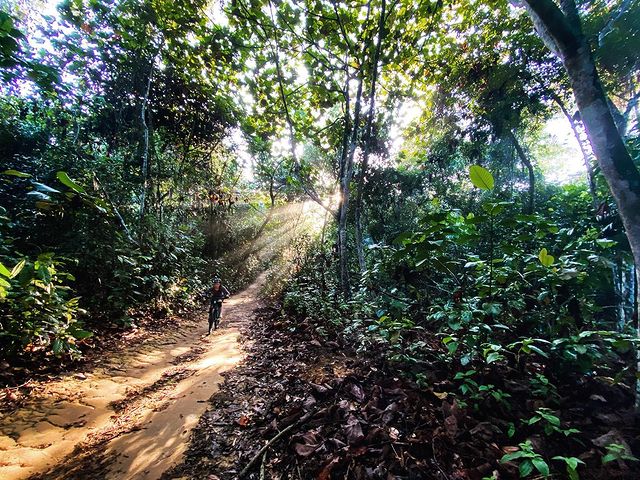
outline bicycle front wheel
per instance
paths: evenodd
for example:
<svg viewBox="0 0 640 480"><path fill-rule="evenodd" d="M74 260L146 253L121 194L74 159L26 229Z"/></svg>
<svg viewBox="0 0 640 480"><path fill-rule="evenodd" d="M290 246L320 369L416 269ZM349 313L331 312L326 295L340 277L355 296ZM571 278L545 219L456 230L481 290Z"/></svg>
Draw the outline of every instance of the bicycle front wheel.
<svg viewBox="0 0 640 480"><path fill-rule="evenodd" d="M213 313L213 317L214 323L213 321L214 326L214 330L218 328L221 312L221 311L220 307L218 307L214 309Z"/></svg>

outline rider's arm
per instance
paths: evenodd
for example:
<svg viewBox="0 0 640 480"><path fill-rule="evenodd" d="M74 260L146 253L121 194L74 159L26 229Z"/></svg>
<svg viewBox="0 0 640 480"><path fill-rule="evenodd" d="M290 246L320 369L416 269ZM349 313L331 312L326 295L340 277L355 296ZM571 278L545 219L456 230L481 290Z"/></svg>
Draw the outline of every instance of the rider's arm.
<svg viewBox="0 0 640 480"><path fill-rule="evenodd" d="M221 286L224 297L229 297L230 295L230 293L226 287L222 286Z"/></svg>

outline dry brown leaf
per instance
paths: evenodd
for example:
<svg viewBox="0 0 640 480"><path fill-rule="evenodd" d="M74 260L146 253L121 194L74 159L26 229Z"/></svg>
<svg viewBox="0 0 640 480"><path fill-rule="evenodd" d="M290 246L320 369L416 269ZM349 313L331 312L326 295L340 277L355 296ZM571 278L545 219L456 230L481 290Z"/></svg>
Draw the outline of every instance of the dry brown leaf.
<svg viewBox="0 0 640 480"><path fill-rule="evenodd" d="M236 421L237 424L243 427L247 426L249 424L250 420L250 418L249 417L245 415L241 415Z"/></svg>
<svg viewBox="0 0 640 480"><path fill-rule="evenodd" d="M354 444L360 442L364 437L363 431L360 423L356 417L351 414L348 419L346 424L343 429L345 433L347 440L349 444Z"/></svg>

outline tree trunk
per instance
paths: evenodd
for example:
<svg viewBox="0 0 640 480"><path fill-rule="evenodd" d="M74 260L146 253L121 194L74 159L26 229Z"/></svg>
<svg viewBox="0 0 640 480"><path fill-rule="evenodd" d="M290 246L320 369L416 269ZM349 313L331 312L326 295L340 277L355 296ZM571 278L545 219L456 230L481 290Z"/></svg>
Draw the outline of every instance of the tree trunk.
<svg viewBox="0 0 640 480"><path fill-rule="evenodd" d="M508 135L517 152L518 156L523 164L528 169L529 183L528 198L524 210L525 213L532 214L534 210L535 181L535 178L533 166L530 160L514 134L511 130L508 130Z"/></svg>
<svg viewBox="0 0 640 480"><path fill-rule="evenodd" d="M93 172L93 177L97 185L101 190L105 200L111 207L117 219L119 224L126 236L129 241L133 242L133 239L127 226L122 216L116 206L111 200L110 196L95 172Z"/></svg>
<svg viewBox="0 0 640 480"><path fill-rule="evenodd" d="M585 148L573 117L569 112L561 98L553 92L552 97L555 102L556 102L567 119L569 123L580 149L586 170L589 189L592 197L592 202L595 213L599 205L593 169L590 160L589 155Z"/></svg>
<svg viewBox="0 0 640 480"><path fill-rule="evenodd" d="M569 76L579 110L595 155L617 205L633 255L636 268L636 276L640 270L640 202L640 174L619 133L608 105L607 97L600 82L589 47L582 33L580 22L574 0L561 0L562 10L551 0L524 0L528 11L538 31L548 45L560 58ZM636 385L636 409L640 411L640 379ZM640 371L640 355L636 366ZM640 336L640 321L638 321L638 333Z"/></svg>
<svg viewBox="0 0 640 480"><path fill-rule="evenodd" d="M139 219L141 223L144 218L146 210L146 196L149 185L149 127L146 121L148 100L152 81L154 65L153 62L150 67L146 88L143 99L140 112L140 117L143 134L142 143L142 174L143 182L139 210Z"/></svg>
<svg viewBox="0 0 640 480"><path fill-rule="evenodd" d="M375 117L375 101L378 73L378 65L385 34L386 6L386 0L382 0L378 26L378 37L371 68L371 83L369 95L369 108L367 114L367 122L364 134L364 148L362 164L358 176L356 201L355 210L355 218L356 246L359 266L361 274L366 269L366 265L364 255L364 250L362 226L362 207L363 199L364 181L368 167L371 144L371 136L373 124Z"/></svg>
<svg viewBox="0 0 640 480"><path fill-rule="evenodd" d="M348 264L349 260L347 240L347 221L350 199L350 186L353 175L353 164L355 152L358 140L363 82L362 77L359 77L354 109L353 119L350 130L345 126L350 134L343 137L349 141L343 144L342 163L340 181L340 193L341 195L338 213L338 238L341 290L346 300L351 297L351 289ZM347 76L347 81L345 87L348 98L349 81ZM349 115L348 107L345 114Z"/></svg>

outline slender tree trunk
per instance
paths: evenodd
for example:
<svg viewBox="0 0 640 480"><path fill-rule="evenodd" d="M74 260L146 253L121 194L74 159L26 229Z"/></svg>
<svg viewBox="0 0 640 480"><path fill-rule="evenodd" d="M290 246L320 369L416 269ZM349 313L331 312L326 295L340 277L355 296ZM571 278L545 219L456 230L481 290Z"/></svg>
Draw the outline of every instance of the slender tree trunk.
<svg viewBox="0 0 640 480"><path fill-rule="evenodd" d="M592 197L592 201L594 212L596 212L599 204L598 200L594 174L589 155L583 143L573 117L568 110L560 97L554 93L552 93L552 99L556 102L567 119L578 144L581 152L586 171L589 189Z"/></svg>
<svg viewBox="0 0 640 480"><path fill-rule="evenodd" d="M341 170L340 185L340 192L341 196L338 214L338 239L340 271L340 281L342 293L347 300L351 295L351 289L349 271L349 260L347 240L347 219L350 201L350 187L353 176L353 168L355 152L358 141L362 98L363 82L362 76L360 76L357 89L354 108L353 120L351 123L350 134L344 137L349 139L347 144L343 144L343 152L342 157L344 162L344 166ZM345 87L348 93L349 85L349 81L347 80ZM349 116L349 108L345 113ZM346 148L346 156L343 154Z"/></svg>
<svg viewBox="0 0 640 480"><path fill-rule="evenodd" d="M631 100L627 109L630 114L631 109L633 109L635 113L636 129L640 128L640 107L639 109L640 101L640 92L637 91L636 84L634 78L631 78L630 82L631 84L631 89L633 96Z"/></svg>
<svg viewBox="0 0 640 480"><path fill-rule="evenodd" d="M110 196L95 172L93 172L93 177L96 183L102 192L105 199L107 203L111 206L120 226L126 235L128 240L133 242L133 239L127 226L124 220L116 206L111 200Z"/></svg>
<svg viewBox="0 0 640 480"><path fill-rule="evenodd" d="M271 220L274 212L276 195L274 189L274 180L272 177L271 179L269 187L270 206L267 214L264 221L259 228L254 236L256 239L261 236L264 230Z"/></svg>
<svg viewBox="0 0 640 480"><path fill-rule="evenodd" d="M534 212L535 188L535 176L533 166L530 160L524 151L513 131L509 130L508 135L521 161L528 171L529 181L529 185L527 202L524 209L525 213L530 214Z"/></svg>
<svg viewBox="0 0 640 480"><path fill-rule="evenodd" d="M547 44L560 58L569 76L579 110L594 152L603 174L616 201L621 219L633 254L637 277L640 270L640 200L640 174L618 131L602 86L588 45L582 33L580 22L574 0L561 0L562 10L551 0L524 0L530 15L538 31ZM636 410L640 412L640 378L636 385ZM637 349L638 355L636 368L640 372L640 349ZM640 319L636 319L638 332L640 337Z"/></svg>
<svg viewBox="0 0 640 480"><path fill-rule="evenodd" d="M378 73L378 64L385 35L386 5L386 0L382 0L378 26L378 37L371 68L371 83L369 95L369 105L367 115L367 121L364 134L364 147L362 163L358 176L355 214L356 246L359 266L361 274L366 269L366 265L364 255L364 248L362 222L362 207L363 201L364 181L368 167L371 144L371 139L373 123L375 119L375 101Z"/></svg>
<svg viewBox="0 0 640 480"><path fill-rule="evenodd" d="M146 212L146 198L149 185L149 127L147 123L147 113L148 99L152 82L154 64L152 62L149 73L146 88L143 99L140 112L140 118L143 132L142 145L142 172L143 182L139 210L139 219L142 223Z"/></svg>

